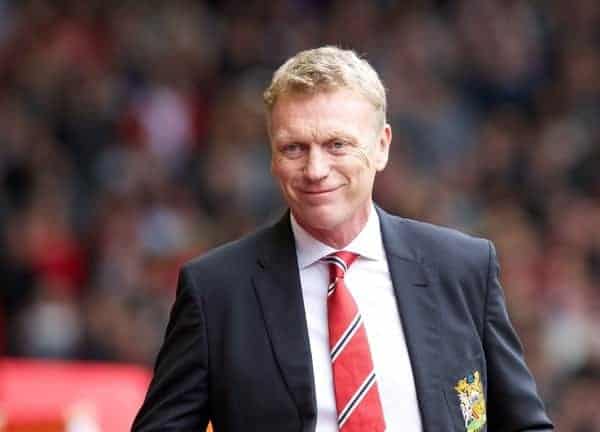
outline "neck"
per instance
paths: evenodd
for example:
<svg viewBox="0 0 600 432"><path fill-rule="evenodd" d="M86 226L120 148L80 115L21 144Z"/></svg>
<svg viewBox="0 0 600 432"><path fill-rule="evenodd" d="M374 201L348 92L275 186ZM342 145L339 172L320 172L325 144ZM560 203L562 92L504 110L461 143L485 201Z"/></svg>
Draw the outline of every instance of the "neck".
<svg viewBox="0 0 600 432"><path fill-rule="evenodd" d="M352 219L332 228L320 228L312 226L295 217L297 223L314 238L323 243L337 250L341 250L353 241L364 228L368 220L371 209L370 207L355 215Z"/></svg>

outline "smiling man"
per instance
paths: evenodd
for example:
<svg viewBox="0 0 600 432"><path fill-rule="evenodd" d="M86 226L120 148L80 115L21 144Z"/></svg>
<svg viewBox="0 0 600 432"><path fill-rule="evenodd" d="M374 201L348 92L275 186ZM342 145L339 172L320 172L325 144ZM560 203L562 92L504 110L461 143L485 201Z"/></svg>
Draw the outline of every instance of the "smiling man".
<svg viewBox="0 0 600 432"><path fill-rule="evenodd" d="M279 222L189 262L181 271L176 299L148 395L133 425L133 431L176 431L203 430L210 419L215 431L331 432L553 431L523 357L521 346L509 321L499 280L495 251L490 242L446 229L390 215L373 204L372 193L375 175L386 167L393 133L386 121L386 93L375 70L351 51L325 47L299 53L277 69L264 96L272 151L271 170L290 209Z"/></svg>
<svg viewBox="0 0 600 432"><path fill-rule="evenodd" d="M270 133L272 144L272 173L279 181L283 195L295 219L309 234L323 242L336 248L342 248L347 245L361 232L369 217L372 205L372 190L376 172L382 170L387 162L391 137L391 130L388 124L382 124L380 117L368 100L353 90L343 88L312 94L282 94L272 109L270 119Z"/></svg>

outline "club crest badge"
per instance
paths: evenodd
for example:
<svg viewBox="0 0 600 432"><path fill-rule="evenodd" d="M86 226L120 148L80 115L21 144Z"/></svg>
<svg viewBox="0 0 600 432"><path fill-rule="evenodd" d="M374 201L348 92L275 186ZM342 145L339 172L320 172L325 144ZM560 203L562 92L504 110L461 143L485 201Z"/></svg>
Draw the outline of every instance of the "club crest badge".
<svg viewBox="0 0 600 432"><path fill-rule="evenodd" d="M460 406L467 432L477 432L481 431L486 422L486 409L483 388L479 371L475 371L457 382L457 384L454 388L456 391L460 402Z"/></svg>

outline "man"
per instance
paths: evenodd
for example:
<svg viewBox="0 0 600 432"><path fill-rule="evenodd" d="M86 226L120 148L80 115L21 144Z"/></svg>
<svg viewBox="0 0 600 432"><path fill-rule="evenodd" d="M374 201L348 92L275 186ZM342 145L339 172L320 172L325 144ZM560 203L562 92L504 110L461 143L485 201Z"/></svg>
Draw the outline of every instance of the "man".
<svg viewBox="0 0 600 432"><path fill-rule="evenodd" d="M211 252L185 265L181 272L176 299L148 395L133 425L135 431L202 430L210 419L215 431L344 431L524 431L553 430L523 358L521 347L507 316L492 243L450 230L389 215L372 204L374 176L386 166L392 134L386 119L386 90L370 65L350 51L327 47L298 53L277 70L265 95L272 152L272 172L290 209L278 223Z"/></svg>

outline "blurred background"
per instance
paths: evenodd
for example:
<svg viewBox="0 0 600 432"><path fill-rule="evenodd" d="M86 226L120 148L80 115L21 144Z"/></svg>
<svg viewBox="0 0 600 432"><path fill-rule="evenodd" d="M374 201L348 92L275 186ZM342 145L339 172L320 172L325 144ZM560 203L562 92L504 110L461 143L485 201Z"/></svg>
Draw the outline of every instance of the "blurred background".
<svg viewBox="0 0 600 432"><path fill-rule="evenodd" d="M329 43L354 49L375 65L388 89L389 117L394 133L390 165L377 179L376 202L384 208L403 216L449 226L492 239L497 245L509 310L525 346L526 357L559 430L578 432L600 431L600 6L597 0L328 1L312 0L250 1L0 0L0 353L13 357L120 362L152 367L173 300L178 266L188 259L281 215L283 205L269 171L269 152L261 96L275 68L297 51Z"/></svg>

